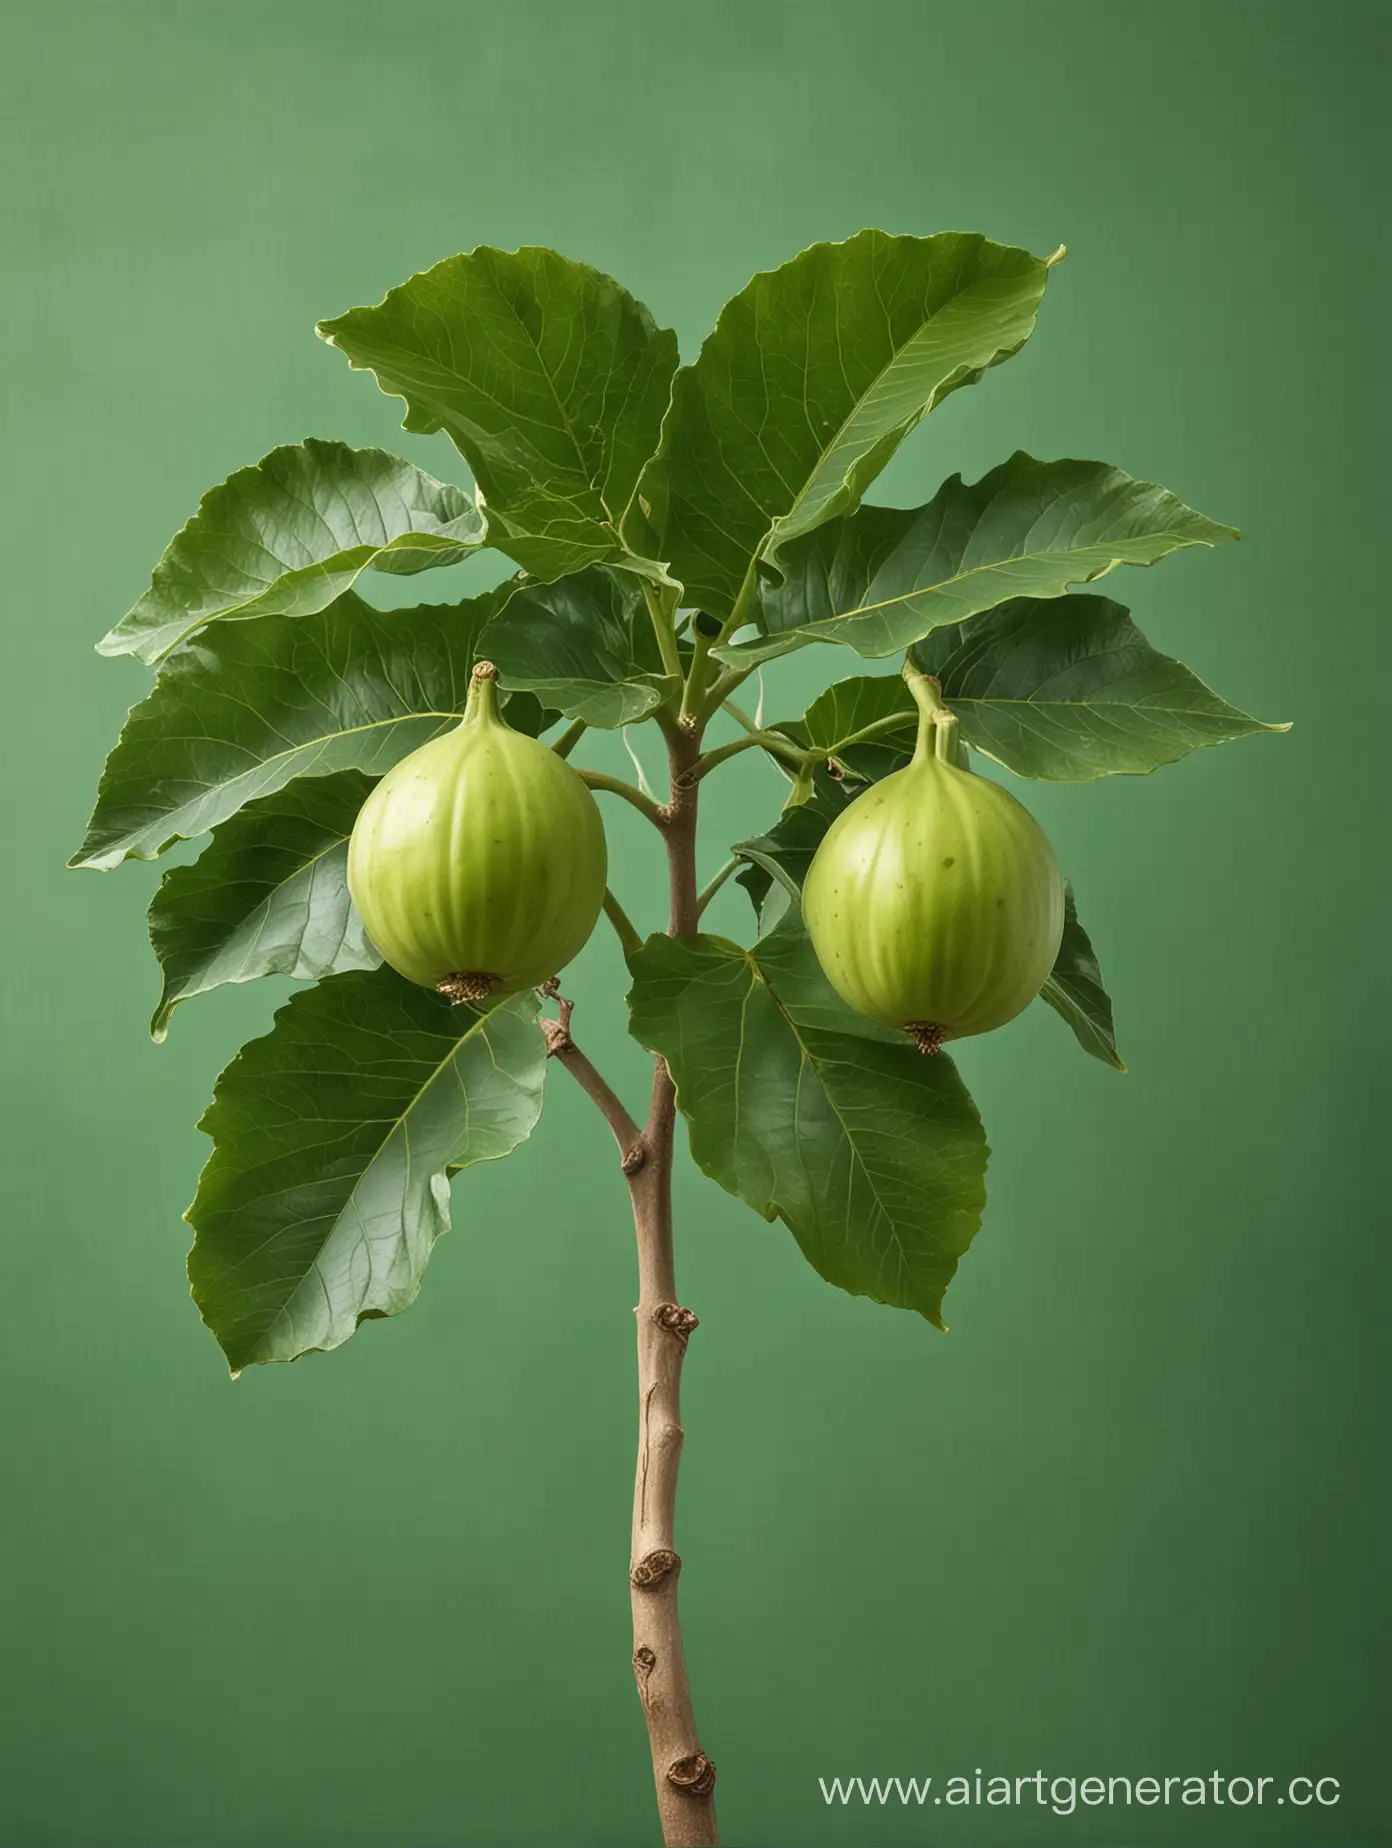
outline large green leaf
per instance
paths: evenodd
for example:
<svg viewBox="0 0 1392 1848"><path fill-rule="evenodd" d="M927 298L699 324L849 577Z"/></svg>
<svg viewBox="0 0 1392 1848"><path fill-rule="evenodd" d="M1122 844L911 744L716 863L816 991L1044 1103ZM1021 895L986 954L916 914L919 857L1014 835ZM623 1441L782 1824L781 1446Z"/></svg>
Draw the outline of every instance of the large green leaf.
<svg viewBox="0 0 1392 1848"><path fill-rule="evenodd" d="M367 937L347 888L347 846L355 819L374 783L360 772L349 769L332 776L305 777L250 805L218 828L197 862L167 871L148 913L151 942L163 970L163 991L151 1023L152 1038L163 1041L175 1006L221 985L277 974L310 981L341 971L375 969L382 960Z"/></svg>
<svg viewBox="0 0 1392 1848"><path fill-rule="evenodd" d="M914 511L870 506L822 528L784 553L785 579L779 586L765 585L755 614L762 636L713 651L729 663L746 666L815 641L838 641L868 656L885 656L909 647L940 625L959 622L1018 595L1054 598L1075 584L1094 580L1120 564L1149 565L1182 548L1215 545L1238 536L1159 488L1101 463L1066 460L1045 463L1019 452L973 485L951 476L930 503Z"/></svg>
<svg viewBox="0 0 1392 1848"><path fill-rule="evenodd" d="M495 661L504 687L532 692L548 707L597 727L612 728L642 719L661 702L665 689L663 665L645 599L633 574L596 567L551 585L527 588L515 593L490 623L479 644L480 653Z"/></svg>
<svg viewBox="0 0 1392 1848"><path fill-rule="evenodd" d="M1040 995L1069 1025L1084 1050L1123 1073L1127 1068L1118 1054L1111 1001L1105 988L1091 941L1078 919L1072 886L1065 885L1065 929L1055 966Z"/></svg>
<svg viewBox="0 0 1392 1848"><path fill-rule="evenodd" d="M1181 663L1152 648L1124 608L1104 597L1074 594L1052 601L1018 598L968 622L937 627L913 652L916 665L936 676L967 740L1023 777L1083 781L1114 774L1145 774L1198 748L1290 727L1258 721L1223 700Z"/></svg>
<svg viewBox="0 0 1392 1848"><path fill-rule="evenodd" d="M640 471L655 449L678 356L675 334L656 328L649 311L604 274L539 247L509 252L483 247L444 261L389 292L381 303L320 323L319 333L346 354L353 368L373 371L382 390L406 401L405 428L420 433L446 432L469 463L487 506L491 542L536 576L549 579L624 554L619 535Z"/></svg>
<svg viewBox="0 0 1392 1848"><path fill-rule="evenodd" d="M1198 748L1289 727L1256 720L1222 699L1181 663L1152 648L1123 607L1099 596L1070 594L1054 599L1016 598L963 623L939 626L911 652L915 665L937 678L944 698L958 717L963 739L1025 778L1084 781L1114 774L1145 774ZM801 720L781 722L777 730L872 780L903 766L914 749L918 711L900 675L850 677L820 695ZM871 739L848 744L861 730L888 724Z"/></svg>
<svg viewBox="0 0 1392 1848"><path fill-rule="evenodd" d="M195 1302L234 1369L339 1346L365 1318L397 1314L415 1299L434 1241L450 1227L450 1172L508 1154L530 1134L540 1112L545 1056L534 991L511 999L487 1013L456 1006L386 969L335 976L298 994L278 1014L271 1034L247 1044L222 1074L200 1126L215 1143L187 1217L197 1232L188 1266Z"/></svg>
<svg viewBox="0 0 1392 1848"><path fill-rule="evenodd" d="M685 586L687 600L725 618L733 609L752 559L762 553L776 558L788 541L853 508L905 436L946 395L1017 351L1030 336L1049 266L1026 251L955 232L917 239L868 230L840 244L817 244L777 270L757 275L724 309L695 364L678 372L659 452L639 484L639 500L661 555Z"/></svg>
<svg viewBox="0 0 1392 1848"><path fill-rule="evenodd" d="M632 959L631 1030L641 1044L667 1058L690 1131L693 1156L705 1171L768 1218L782 1217L817 1272L843 1290L918 1312L941 1328L943 1293L979 1225L985 1199L986 1142L977 1113L950 1058L922 1056L905 1037L864 1021L843 1005L826 982L798 921L790 919L750 951L718 937L652 937Z"/></svg>
<svg viewBox="0 0 1392 1848"><path fill-rule="evenodd" d="M181 647L165 661L152 692L133 709L105 768L87 835L70 865L105 869L131 858L153 859L175 839L195 837L296 778L354 768L375 776L455 722L463 710L479 633L507 594L503 590L461 604L378 614L351 593L315 616L219 626ZM541 712L525 695L514 695L508 717L521 729L535 728Z"/></svg>
<svg viewBox="0 0 1392 1848"><path fill-rule="evenodd" d="M207 622L266 614L305 615L324 609L369 567L402 575L461 561L485 544L486 523L470 495L383 451L306 438L301 444L277 448L253 466L239 470L205 496L194 516L170 543L155 569L150 588L98 646L105 655L131 653L154 662Z"/></svg>

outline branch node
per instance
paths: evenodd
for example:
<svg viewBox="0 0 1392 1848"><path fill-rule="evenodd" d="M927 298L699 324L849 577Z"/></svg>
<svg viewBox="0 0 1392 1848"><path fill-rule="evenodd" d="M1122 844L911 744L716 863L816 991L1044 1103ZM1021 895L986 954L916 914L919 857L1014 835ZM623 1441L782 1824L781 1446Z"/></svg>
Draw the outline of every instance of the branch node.
<svg viewBox="0 0 1392 1848"><path fill-rule="evenodd" d="M657 1588L671 1575L679 1572L681 1565L680 1556L670 1548L659 1548L648 1553L633 1566L630 1573L630 1582L633 1589L648 1590Z"/></svg>
<svg viewBox="0 0 1392 1848"><path fill-rule="evenodd" d="M636 1174L646 1163L648 1151L645 1141L641 1137L622 1153L621 1170L627 1177Z"/></svg>
<svg viewBox="0 0 1392 1848"><path fill-rule="evenodd" d="M556 978L552 978L541 990L557 1001L559 1016L558 1020L542 1019L540 1024L546 1045L546 1054L548 1058L576 1050L570 1032L570 1022L573 1014L574 1002L558 995Z"/></svg>
<svg viewBox="0 0 1392 1848"><path fill-rule="evenodd" d="M651 1319L655 1325L673 1337L685 1352L690 1335L699 1325L698 1318L691 1310L675 1303L665 1302L657 1305L651 1313Z"/></svg>
<svg viewBox="0 0 1392 1848"><path fill-rule="evenodd" d="M646 1707L648 1682L656 1666L657 1658L655 1652L645 1644L635 1650L632 1660L640 1697Z"/></svg>
<svg viewBox="0 0 1392 1848"><path fill-rule="evenodd" d="M666 1781L675 1789L694 1798L710 1797L716 1782L716 1765L699 1749L689 1755L675 1760L666 1770Z"/></svg>

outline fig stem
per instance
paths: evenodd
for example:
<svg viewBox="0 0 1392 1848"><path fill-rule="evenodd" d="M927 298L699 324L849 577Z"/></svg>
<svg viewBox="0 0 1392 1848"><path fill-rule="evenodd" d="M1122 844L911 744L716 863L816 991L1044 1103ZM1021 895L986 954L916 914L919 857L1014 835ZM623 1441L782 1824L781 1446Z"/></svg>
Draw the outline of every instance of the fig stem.
<svg viewBox="0 0 1392 1848"><path fill-rule="evenodd" d="M919 709L919 726L913 761L918 764L933 754L942 762L952 766L955 755L954 738L958 721L956 716L941 698L940 684L936 678L917 669L906 659L902 671L902 676Z"/></svg>
<svg viewBox="0 0 1392 1848"><path fill-rule="evenodd" d="M575 746L588 728L587 722L582 719L577 719L551 744L551 748L560 758L567 759Z"/></svg>
<svg viewBox="0 0 1392 1848"><path fill-rule="evenodd" d="M499 701L497 669L490 661L475 662L470 682L462 723L467 725L488 724L505 725Z"/></svg>

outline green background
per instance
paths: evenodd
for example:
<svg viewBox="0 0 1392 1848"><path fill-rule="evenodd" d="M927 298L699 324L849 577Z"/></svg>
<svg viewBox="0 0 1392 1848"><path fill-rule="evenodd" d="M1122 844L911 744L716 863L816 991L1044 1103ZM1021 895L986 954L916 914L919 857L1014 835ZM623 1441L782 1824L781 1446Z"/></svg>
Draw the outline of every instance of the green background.
<svg viewBox="0 0 1392 1848"><path fill-rule="evenodd" d="M1030 348L930 420L885 480L882 498L923 499L954 468L972 478L1014 449L1109 459L1243 529L1244 544L1109 581L1156 642L1289 735L1209 751L1147 779L1033 789L1117 996L1127 1078L1086 1059L1044 1008L961 1056L995 1144L987 1225L948 1299L952 1334L827 1289L791 1242L685 1167L679 1182L681 1296L696 1308L679 1529L692 1681L734 1843L1387 1843L1392 1825L1374 1670L1387 1480L1376 1449L1385 1339L1386 859L1383 433L1369 417L1388 303L1377 140L1388 14L1378 5L773 3L411 4L26 3L5 11L0 66L6 646L5 1167L0 1279L0 1842L7 1844L636 1844L652 1839L650 1785L626 1639L634 1272L623 1192L603 1130L558 1072L539 1133L515 1159L469 1175L418 1305L334 1354L231 1384L185 1293L183 1212L206 1146L192 1126L233 1047L266 1027L284 983L224 991L181 1011L163 1048L144 1037L157 985L141 922L155 870L67 874L104 753L145 676L91 652L206 485L306 432L386 445L451 474L445 442L400 437L393 405L313 338L312 324L475 242L544 242L615 272L694 348L728 293L809 242L859 229L978 229L1042 252L1069 244ZM827 1810L817 1776L973 1772L1336 1776L1337 1810ZM598 938L574 978L586 1042L637 1102L641 1059L622 1037L618 957ZM776 779L743 767L709 785L708 861L774 811ZM652 923L653 851L611 804L619 892ZM843 664L819 650L770 675L772 712ZM459 574L416 581L408 600L464 594Z"/></svg>

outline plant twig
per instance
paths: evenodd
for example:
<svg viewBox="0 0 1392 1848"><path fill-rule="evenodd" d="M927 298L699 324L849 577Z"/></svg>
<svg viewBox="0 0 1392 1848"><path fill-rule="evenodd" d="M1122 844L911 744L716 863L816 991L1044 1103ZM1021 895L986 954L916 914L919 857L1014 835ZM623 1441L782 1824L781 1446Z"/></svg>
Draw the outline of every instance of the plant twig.
<svg viewBox="0 0 1392 1848"><path fill-rule="evenodd" d="M738 858L731 857L702 889L698 897L696 909L698 918L702 915L710 903L742 863Z"/></svg>
<svg viewBox="0 0 1392 1848"><path fill-rule="evenodd" d="M646 795L635 786L620 778L586 768L576 770L578 775L591 789L604 791L620 796L638 810L660 831L666 825L666 811L654 800Z"/></svg>
<svg viewBox="0 0 1392 1848"><path fill-rule="evenodd" d="M643 938L611 890L606 888L603 900L603 911L617 934L626 958L642 947Z"/></svg>
<svg viewBox="0 0 1392 1848"><path fill-rule="evenodd" d="M642 1131L620 1099L590 1060L576 1045L570 1031L574 1002L560 996L554 979L542 990L557 1001L559 1019L543 1018L540 1024L545 1038L548 1058L554 1057L568 1070L599 1109L614 1136L625 1164L637 1154L641 1161Z"/></svg>
<svg viewBox="0 0 1392 1848"><path fill-rule="evenodd" d="M688 773L693 780L699 780L725 761L750 748L760 747L800 767L812 753L788 740L779 732L771 730L755 730L702 755Z"/></svg>

